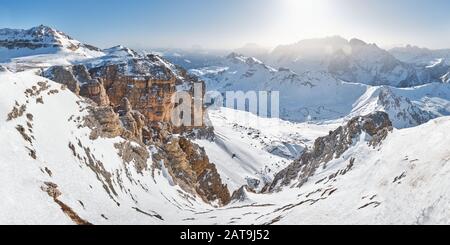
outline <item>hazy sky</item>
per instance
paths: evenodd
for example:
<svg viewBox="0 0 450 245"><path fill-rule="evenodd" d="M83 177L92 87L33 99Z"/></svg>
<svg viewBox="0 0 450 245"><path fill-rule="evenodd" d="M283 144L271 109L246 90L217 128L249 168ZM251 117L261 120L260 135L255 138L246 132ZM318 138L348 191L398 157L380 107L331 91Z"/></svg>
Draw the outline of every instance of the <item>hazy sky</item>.
<svg viewBox="0 0 450 245"><path fill-rule="evenodd" d="M382 46L397 44L412 44L434 48L450 48L450 0L444 0L93 0L75 0L71 1L51 0L0 0L0 27L25 28L43 24L57 28L80 40L103 48L118 44L134 47L179 47L183 48L200 45L206 48L233 48L242 46L246 43L256 43L267 46L292 43L305 38L340 35L346 38L356 37L369 42L375 42Z"/></svg>

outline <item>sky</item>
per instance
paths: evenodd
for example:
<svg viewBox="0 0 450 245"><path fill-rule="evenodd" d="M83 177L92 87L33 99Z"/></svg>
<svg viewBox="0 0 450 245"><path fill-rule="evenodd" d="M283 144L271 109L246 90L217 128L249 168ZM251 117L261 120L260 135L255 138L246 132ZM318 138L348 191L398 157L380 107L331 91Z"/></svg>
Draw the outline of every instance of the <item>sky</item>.
<svg viewBox="0 0 450 245"><path fill-rule="evenodd" d="M409 44L432 48L450 48L450 0L260 0L76 0L71 1L51 0L0 0L0 28L21 28L25 29L42 24L56 28L81 41L104 48L120 44L136 48L187 48L198 46L205 48L222 49L238 48L247 43L255 43L268 47L293 43L303 39L338 35L348 38L358 38L371 43L376 43L381 46L389 46Z"/></svg>

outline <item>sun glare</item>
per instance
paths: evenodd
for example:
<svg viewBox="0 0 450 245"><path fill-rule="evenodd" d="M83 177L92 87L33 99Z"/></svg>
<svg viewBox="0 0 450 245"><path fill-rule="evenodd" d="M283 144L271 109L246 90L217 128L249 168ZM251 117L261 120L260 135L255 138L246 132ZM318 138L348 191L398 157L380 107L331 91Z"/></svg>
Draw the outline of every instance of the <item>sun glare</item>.
<svg viewBox="0 0 450 245"><path fill-rule="evenodd" d="M289 27L289 29L294 30L299 34L307 37L316 36L320 36L328 32L333 29L333 24L332 13L330 10L330 4L328 0L281 0L283 3L283 8L284 18L281 18L284 26Z"/></svg>

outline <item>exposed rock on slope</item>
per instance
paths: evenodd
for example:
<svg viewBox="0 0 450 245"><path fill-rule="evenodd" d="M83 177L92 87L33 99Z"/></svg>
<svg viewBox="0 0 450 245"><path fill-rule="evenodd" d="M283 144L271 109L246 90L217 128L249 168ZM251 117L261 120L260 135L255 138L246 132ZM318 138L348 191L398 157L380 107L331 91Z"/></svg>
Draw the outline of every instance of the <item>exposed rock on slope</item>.
<svg viewBox="0 0 450 245"><path fill-rule="evenodd" d="M117 113L109 106L104 106L100 107L96 106L88 106L89 114L84 117L84 125L92 129L90 136L91 139L96 139L100 137L114 138L120 136L126 139L133 140L139 142L143 142L143 131L145 126L143 115L138 112L128 108L128 111L121 111ZM125 99L123 103L126 103Z"/></svg>
<svg viewBox="0 0 450 245"><path fill-rule="evenodd" d="M182 138L173 138L163 146L163 150L159 156L176 182L178 184L184 189L198 194L207 202L214 202L217 200L219 205L225 205L229 203L231 197L226 185L223 185L220 177L214 164L210 163L208 156L206 154L204 149L193 143L185 138L181 137Z"/></svg>
<svg viewBox="0 0 450 245"><path fill-rule="evenodd" d="M435 117L430 113L421 109L415 105L407 98L395 95L391 89L387 87L381 89L379 96L378 104L383 107L388 114L389 114L392 121L400 121L405 122L405 125L414 125L412 126L420 125L427 122Z"/></svg>
<svg viewBox="0 0 450 245"><path fill-rule="evenodd" d="M275 176L273 183L268 188L269 192L279 190L281 187L293 184L298 188L308 181L308 178L313 175L320 166L324 167L330 161L338 158L352 146L361 137L367 138L369 145L374 146L378 145L387 135L392 129L392 124L387 114L383 112L376 112L366 116L355 117L345 125L333 131L327 136L319 138L316 140L312 149L306 151L299 159L295 161Z"/></svg>
<svg viewBox="0 0 450 245"><path fill-rule="evenodd" d="M248 193L256 193L254 190L249 187L250 186L244 185L246 186L243 186L234 192L233 193L231 197L231 201L240 202L244 202L248 200L249 200L248 195Z"/></svg>
<svg viewBox="0 0 450 245"><path fill-rule="evenodd" d="M0 65L0 72L8 72L8 69L5 67Z"/></svg>
<svg viewBox="0 0 450 245"><path fill-rule="evenodd" d="M121 104L119 108L119 114L122 124L126 130L127 137L136 139L140 142L144 141L143 140L143 129L147 130L145 123L145 118L139 111L133 110L131 104L127 98L123 98Z"/></svg>
<svg viewBox="0 0 450 245"><path fill-rule="evenodd" d="M52 67L43 74L50 79L56 82L67 85L70 90L76 94L91 99L100 106L108 106L110 103L109 98L103 85L100 79L92 79L85 66L83 65L77 65L70 67L66 67L58 66Z"/></svg>

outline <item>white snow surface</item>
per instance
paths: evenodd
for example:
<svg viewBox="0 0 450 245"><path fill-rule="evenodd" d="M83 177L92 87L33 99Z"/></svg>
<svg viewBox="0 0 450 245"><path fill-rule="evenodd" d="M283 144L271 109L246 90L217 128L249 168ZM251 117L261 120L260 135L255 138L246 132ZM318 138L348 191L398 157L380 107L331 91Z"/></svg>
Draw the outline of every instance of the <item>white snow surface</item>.
<svg viewBox="0 0 450 245"><path fill-rule="evenodd" d="M260 189L273 180L274 175L284 168L294 159L299 157L306 147L311 147L316 138L327 135L329 131L338 127L338 124L332 124L320 125L305 123L295 123L275 118L262 118L250 113L226 108L220 108L216 110L209 110L209 117L214 127L216 137L214 141L204 140L196 140L195 142L204 147L211 161L216 164L223 181L227 184L230 191L235 191L244 185L248 185L255 189ZM258 185L253 184L256 179Z"/></svg>
<svg viewBox="0 0 450 245"><path fill-rule="evenodd" d="M396 130L376 149L370 148L363 139L351 148L339 159L334 160L318 172L301 188L287 188L278 193L266 194L246 193L247 199L218 209L205 204L198 199L183 192L176 186L172 186L170 180L164 172L150 169L138 174L132 164L124 164L117 154L113 144L124 140L120 138L89 140L89 129L77 126L76 118L85 115L85 101L49 80L50 89L58 89L58 94L41 93L44 104L37 103L34 96L25 97L24 91L47 79L35 75L30 71L18 73L3 70L0 74L0 125L1 137L0 162L3 170L0 174L2 200L0 202L0 224L74 224L41 188L45 182L56 183L62 194L59 199L85 220L95 224L309 224L448 224L450 217L448 207L450 203L448 184L450 172L450 152L447 147L450 143L446 133L450 130L450 117L443 117L414 128ZM317 125L299 124L269 120L261 123L262 127L249 123L249 128L240 129L240 121L231 117L234 113L243 114L226 109L210 112L221 141L243 159L253 157L259 161L263 155L269 156L264 143L259 144L247 133L259 128L261 137L268 136L263 142L275 143L280 139L298 140L299 144L311 145L310 140L327 132ZM89 167L75 157L68 146L69 142L74 143L77 153L84 154L79 142L85 147L90 147L93 156L104 164L105 170L112 174L112 185L118 194L109 196L103 185L103 176L98 177ZM202 142L211 158L214 151L218 151L217 164L220 169L227 164L244 164L230 169L246 173L228 176L230 181L242 181L247 175L254 175L263 165L259 162L252 165L247 162L218 162L229 158L220 143ZM26 112L33 115L31 131L25 132L32 137L32 143L26 141L15 128L18 124L28 128L26 115L7 122L7 116L17 101L19 105L26 104ZM351 156L356 159L354 166L346 175L338 176L334 182L317 182L346 167ZM30 149L35 150L37 159L30 157ZM278 130L272 124L281 124ZM221 171L222 176L227 176L227 172ZM239 126L233 128L234 122Z"/></svg>

